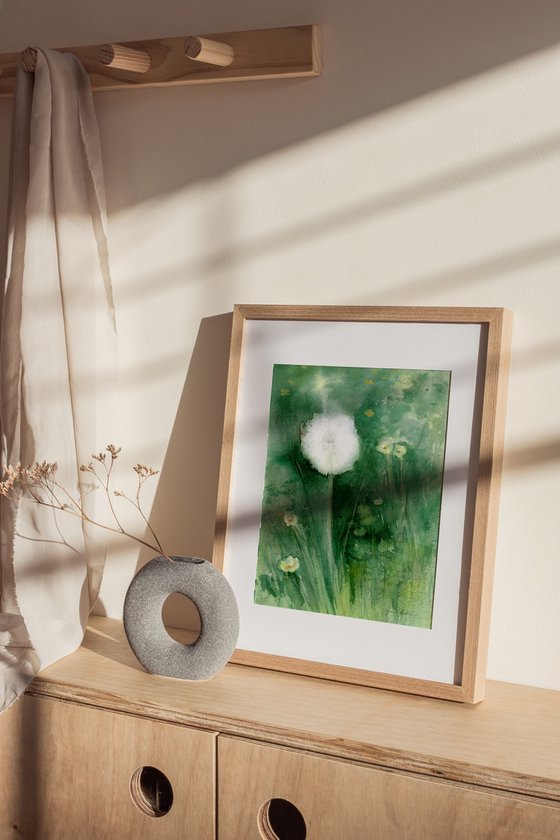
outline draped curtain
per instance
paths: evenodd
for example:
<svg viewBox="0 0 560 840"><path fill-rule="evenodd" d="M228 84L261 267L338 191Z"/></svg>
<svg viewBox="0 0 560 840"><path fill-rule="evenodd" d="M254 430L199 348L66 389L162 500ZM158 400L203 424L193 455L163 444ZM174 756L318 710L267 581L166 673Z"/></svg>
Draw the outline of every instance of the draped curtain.
<svg viewBox="0 0 560 840"><path fill-rule="evenodd" d="M95 518L104 499L87 485L88 474L78 468L112 440L116 387L116 334L107 249L104 186L98 130L88 76L75 56L39 49L35 74L19 70L14 104L7 276L3 292L0 343L0 418L2 437L2 465L57 461L59 481L70 491L79 494L89 517ZM22 691L38 670L74 650L81 642L90 609L98 595L107 546L104 532L73 516L21 499L17 504L2 497L0 561L0 711L6 708Z"/></svg>

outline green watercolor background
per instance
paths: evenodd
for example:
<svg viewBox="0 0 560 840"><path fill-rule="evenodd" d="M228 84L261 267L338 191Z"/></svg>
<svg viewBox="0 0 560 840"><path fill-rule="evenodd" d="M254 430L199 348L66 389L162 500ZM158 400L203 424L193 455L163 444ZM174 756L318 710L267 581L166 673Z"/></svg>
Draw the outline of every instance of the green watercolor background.
<svg viewBox="0 0 560 840"><path fill-rule="evenodd" d="M266 465L254 598L258 604L427 628L431 628L450 379L449 371L409 370L287 365L274 365L271 395ZM334 476L322 475L304 455L301 444L302 427L317 415L346 414L353 419L359 440L359 456L351 469Z"/></svg>

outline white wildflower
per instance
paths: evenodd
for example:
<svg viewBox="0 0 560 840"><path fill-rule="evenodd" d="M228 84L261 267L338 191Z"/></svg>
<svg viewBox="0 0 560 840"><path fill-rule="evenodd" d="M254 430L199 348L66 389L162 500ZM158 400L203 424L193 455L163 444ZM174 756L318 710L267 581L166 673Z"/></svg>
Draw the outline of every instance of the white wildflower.
<svg viewBox="0 0 560 840"><path fill-rule="evenodd" d="M283 571L287 573L292 573L298 570L300 565L299 558L289 555L286 559L282 560L279 564L279 568Z"/></svg>
<svg viewBox="0 0 560 840"><path fill-rule="evenodd" d="M302 452L316 470L324 475L336 475L349 471L353 466L359 455L359 440L354 421L351 416L343 414L315 414L312 419L303 426L301 436Z"/></svg>

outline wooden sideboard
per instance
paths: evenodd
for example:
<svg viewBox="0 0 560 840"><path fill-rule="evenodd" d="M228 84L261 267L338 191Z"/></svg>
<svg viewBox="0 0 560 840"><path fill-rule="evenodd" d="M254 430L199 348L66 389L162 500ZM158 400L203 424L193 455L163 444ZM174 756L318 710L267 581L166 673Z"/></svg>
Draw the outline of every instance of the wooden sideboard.
<svg viewBox="0 0 560 840"><path fill-rule="evenodd" d="M210 682L190 683L145 674L127 645L120 622L93 616L81 649L40 673L21 700L0 718L0 837L4 840L206 840L304 840L558 840L560 836L560 692L489 682L485 702L471 706L230 664Z"/></svg>

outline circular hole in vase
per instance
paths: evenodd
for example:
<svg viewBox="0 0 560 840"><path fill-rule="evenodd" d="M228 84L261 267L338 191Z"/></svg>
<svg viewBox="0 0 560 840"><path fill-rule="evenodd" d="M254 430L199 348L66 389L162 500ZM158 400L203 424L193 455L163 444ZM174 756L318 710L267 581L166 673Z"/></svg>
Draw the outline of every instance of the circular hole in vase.
<svg viewBox="0 0 560 840"><path fill-rule="evenodd" d="M258 817L258 827L261 837L265 840L305 840L307 833L306 823L303 816L297 807L288 800L280 798L272 798L263 804L259 810Z"/></svg>
<svg viewBox="0 0 560 840"><path fill-rule="evenodd" d="M170 811L173 801L173 792L171 784L163 772L152 766L144 766L137 769L133 774L130 781L130 793L135 806L144 814L151 817L163 817Z"/></svg>
<svg viewBox="0 0 560 840"><path fill-rule="evenodd" d="M199 638L201 630L201 621L200 614L195 603L188 597L179 592L175 592L168 596L162 607L162 620L167 633L171 638L183 644L192 644Z"/></svg>

